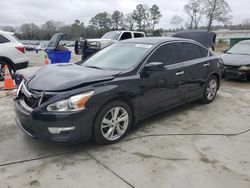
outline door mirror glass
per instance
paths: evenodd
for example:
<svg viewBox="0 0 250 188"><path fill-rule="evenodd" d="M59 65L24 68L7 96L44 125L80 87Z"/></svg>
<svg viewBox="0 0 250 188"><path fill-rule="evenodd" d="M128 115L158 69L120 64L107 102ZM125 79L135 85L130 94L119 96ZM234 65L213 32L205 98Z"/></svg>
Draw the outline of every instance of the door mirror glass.
<svg viewBox="0 0 250 188"><path fill-rule="evenodd" d="M146 71L161 71L165 70L164 65L162 62L152 62L150 63L145 65L144 68Z"/></svg>

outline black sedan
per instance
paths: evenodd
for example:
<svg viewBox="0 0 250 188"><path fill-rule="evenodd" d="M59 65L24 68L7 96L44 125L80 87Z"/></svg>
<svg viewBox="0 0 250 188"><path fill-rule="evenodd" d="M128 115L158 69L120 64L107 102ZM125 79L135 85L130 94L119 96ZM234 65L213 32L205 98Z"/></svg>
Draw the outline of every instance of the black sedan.
<svg viewBox="0 0 250 188"><path fill-rule="evenodd" d="M224 54L222 56L223 61L224 61L226 77L231 78L235 78L241 80L246 80L250 79L250 40L245 40L243 41L242 41L237 44L230 49Z"/></svg>
<svg viewBox="0 0 250 188"><path fill-rule="evenodd" d="M187 102L199 99L204 103L211 103L214 99L219 88L223 66L221 60L215 56L205 47L201 44L192 40L173 38L164 38L143 38L131 39L114 44L102 50L85 61L75 64L59 64L46 66L32 76L28 79L23 81L18 90L17 95L14 100L16 115L16 121L18 126L23 132L32 137L51 140L61 142L75 142L80 140L85 141L92 139L99 143L108 144L116 142L122 139L127 133L131 126L135 125L139 121L152 115L177 106Z"/></svg>

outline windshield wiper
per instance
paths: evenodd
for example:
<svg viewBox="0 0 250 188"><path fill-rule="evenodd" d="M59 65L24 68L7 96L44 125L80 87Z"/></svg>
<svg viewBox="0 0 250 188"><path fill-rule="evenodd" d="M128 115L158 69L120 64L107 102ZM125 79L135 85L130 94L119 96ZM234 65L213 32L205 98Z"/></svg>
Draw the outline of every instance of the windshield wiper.
<svg viewBox="0 0 250 188"><path fill-rule="evenodd" d="M93 68L98 69L102 69L102 68L95 66L85 65L85 67Z"/></svg>

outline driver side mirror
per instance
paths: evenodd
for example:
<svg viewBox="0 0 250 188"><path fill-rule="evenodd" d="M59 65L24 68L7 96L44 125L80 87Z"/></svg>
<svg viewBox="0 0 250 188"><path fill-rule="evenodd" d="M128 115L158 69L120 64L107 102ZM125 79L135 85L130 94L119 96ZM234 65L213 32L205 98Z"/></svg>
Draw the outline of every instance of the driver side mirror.
<svg viewBox="0 0 250 188"><path fill-rule="evenodd" d="M226 53L228 53L226 52L230 49L225 49L221 52Z"/></svg>
<svg viewBox="0 0 250 188"><path fill-rule="evenodd" d="M164 64L161 62L152 62L150 63L145 65L144 68L146 71L154 72L157 71L164 71L165 69Z"/></svg>

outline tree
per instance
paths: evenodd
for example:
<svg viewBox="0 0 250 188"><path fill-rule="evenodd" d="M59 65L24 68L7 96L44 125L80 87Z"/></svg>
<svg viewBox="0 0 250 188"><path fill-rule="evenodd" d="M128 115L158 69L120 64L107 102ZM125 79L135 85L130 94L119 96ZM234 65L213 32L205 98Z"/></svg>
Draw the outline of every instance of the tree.
<svg viewBox="0 0 250 188"><path fill-rule="evenodd" d="M189 16L190 20L190 24L188 24L188 28L191 29L197 29L200 22L203 14L204 14L203 12L204 10L202 4L202 0L189 0L187 4L184 7L184 12Z"/></svg>
<svg viewBox="0 0 250 188"><path fill-rule="evenodd" d="M28 23L30 24L25 24L21 25L20 30L20 31L22 34L22 38L25 39L37 39L38 34L39 36L40 29L38 25L37 27L37 25L33 23Z"/></svg>
<svg viewBox="0 0 250 188"><path fill-rule="evenodd" d="M145 12L146 14L146 10L142 4L140 4L136 6L136 10L133 11L132 18L136 21L138 29L140 30L144 29L142 28Z"/></svg>
<svg viewBox="0 0 250 188"><path fill-rule="evenodd" d="M80 22L80 20L76 19L75 21L71 26L71 38L77 38L82 37L84 36L84 32L85 26L84 28L84 23Z"/></svg>
<svg viewBox="0 0 250 188"><path fill-rule="evenodd" d="M3 26L1 29L5 31L11 32L15 32L16 30L14 27L10 26Z"/></svg>
<svg viewBox="0 0 250 188"><path fill-rule="evenodd" d="M132 13L130 13L126 15L125 18L124 27L129 30L133 30L134 29L135 21L132 16Z"/></svg>
<svg viewBox="0 0 250 188"><path fill-rule="evenodd" d="M109 30L110 30L112 24L111 20L111 16L106 12L103 12L98 14L92 18L91 19L89 23L90 27L95 28L93 29L101 30L105 32Z"/></svg>
<svg viewBox="0 0 250 188"><path fill-rule="evenodd" d="M250 26L250 18L247 18L242 21L242 25L249 26Z"/></svg>
<svg viewBox="0 0 250 188"><path fill-rule="evenodd" d="M206 16L208 20L207 30L211 30L212 25L214 22L215 21L225 24L226 24L230 23L232 16L228 14L231 12L231 9L228 3L224 0L204 0L204 11Z"/></svg>
<svg viewBox="0 0 250 188"><path fill-rule="evenodd" d="M117 10L115 10L111 16L111 20L113 29L117 30L118 29L123 27L124 18L123 13Z"/></svg>
<svg viewBox="0 0 250 188"><path fill-rule="evenodd" d="M174 15L171 20L171 24L176 26L178 29L178 27L181 28L183 27L182 24L184 20L181 16L177 15Z"/></svg>
<svg viewBox="0 0 250 188"><path fill-rule="evenodd" d="M56 22L52 20L48 20L50 21L46 21L45 24L43 24L41 28L42 30L42 38L46 39L50 39L52 36L53 35L57 32L57 29Z"/></svg>
<svg viewBox="0 0 250 188"><path fill-rule="evenodd" d="M152 31L154 31L155 27L155 25L159 23L160 17L161 19L162 15L158 6L157 5L153 5L150 9L150 18L152 27Z"/></svg>

